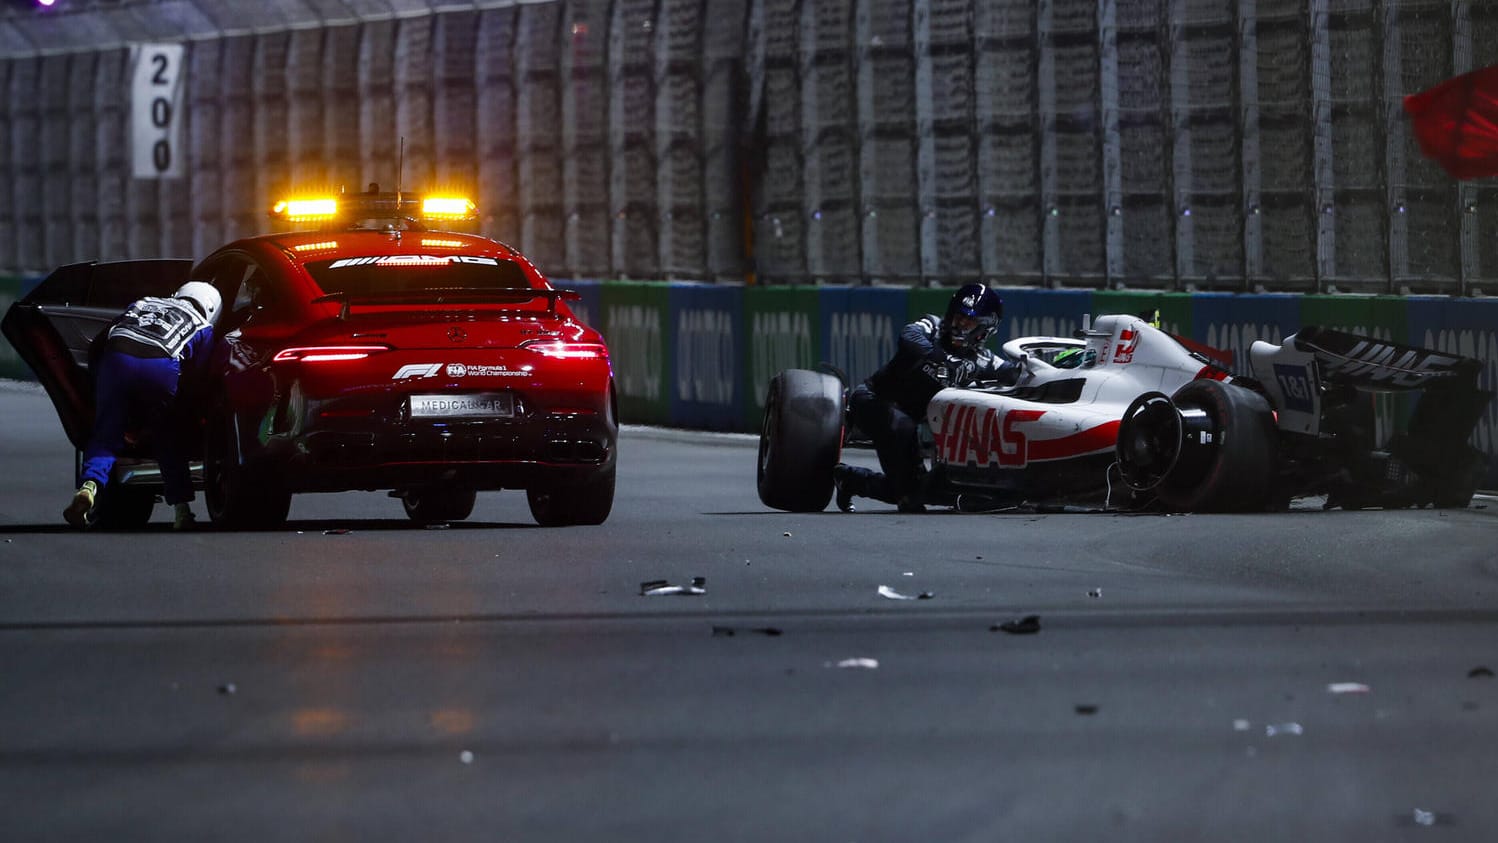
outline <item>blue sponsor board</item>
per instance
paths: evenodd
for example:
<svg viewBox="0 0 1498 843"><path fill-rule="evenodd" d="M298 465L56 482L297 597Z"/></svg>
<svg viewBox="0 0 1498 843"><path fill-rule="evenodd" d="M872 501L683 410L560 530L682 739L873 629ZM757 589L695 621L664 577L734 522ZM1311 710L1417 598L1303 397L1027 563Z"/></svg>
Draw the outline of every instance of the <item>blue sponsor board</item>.
<svg viewBox="0 0 1498 843"><path fill-rule="evenodd" d="M1406 336L1402 341L1412 346L1434 348L1445 325L1447 311L1452 300L1446 297L1424 296L1406 299Z"/></svg>
<svg viewBox="0 0 1498 843"><path fill-rule="evenodd" d="M741 369L746 343L743 289L739 287L672 283L669 290L669 339L668 343L670 395L669 415L673 424L696 428L723 430L739 428L744 413Z"/></svg>
<svg viewBox="0 0 1498 843"><path fill-rule="evenodd" d="M1224 352L1231 353L1234 374L1246 375L1249 371L1248 351L1255 339L1277 344L1300 328L1300 299L1294 295L1199 294L1192 298L1192 339Z"/></svg>
<svg viewBox="0 0 1498 843"><path fill-rule="evenodd" d="M1082 327L1084 318L1099 315L1093 312L1092 290L1049 290L1005 288L998 290L1004 303L1004 316L993 346L1018 337L1040 336L1073 337Z"/></svg>
<svg viewBox="0 0 1498 843"><path fill-rule="evenodd" d="M592 279L567 279L565 280L551 280L552 286L558 289L575 291L582 295L582 300L568 304L575 316L590 327L599 328L601 324L602 306L602 282Z"/></svg>
<svg viewBox="0 0 1498 843"><path fill-rule="evenodd" d="M822 343L821 358L847 375L850 385L861 382L891 358L897 347L899 334L908 321L907 314L909 289L901 287L823 287L819 294L819 319Z"/></svg>

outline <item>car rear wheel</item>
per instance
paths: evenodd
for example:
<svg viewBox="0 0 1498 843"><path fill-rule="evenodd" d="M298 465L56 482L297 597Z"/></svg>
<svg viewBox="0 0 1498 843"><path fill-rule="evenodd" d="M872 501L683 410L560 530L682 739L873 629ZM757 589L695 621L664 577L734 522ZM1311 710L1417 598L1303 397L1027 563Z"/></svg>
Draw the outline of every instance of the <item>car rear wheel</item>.
<svg viewBox="0 0 1498 843"><path fill-rule="evenodd" d="M829 374L805 369L788 369L772 378L767 394L759 444L757 475L757 490L762 503L772 508L794 512L814 512L824 510L833 494L833 470L840 456L844 418L844 393L842 381Z"/></svg>
<svg viewBox="0 0 1498 843"><path fill-rule="evenodd" d="M470 516L476 501L476 491L472 489L456 488L428 488L408 490L402 497L404 511L410 520L421 525L437 524L464 520Z"/></svg>
<svg viewBox="0 0 1498 843"><path fill-rule="evenodd" d="M1271 409L1264 397L1248 389L1202 378L1188 383L1176 391L1170 400L1179 413L1182 432L1181 450L1171 470L1154 488L1160 500L1173 510L1201 512L1235 512L1264 511L1272 504L1278 453L1276 430Z"/></svg>
<svg viewBox="0 0 1498 843"><path fill-rule="evenodd" d="M230 529L255 529L275 527L285 522L289 512L291 495L270 469L241 464L232 422L222 420L209 424L204 454L205 496L208 514L215 526Z"/></svg>
<svg viewBox="0 0 1498 843"><path fill-rule="evenodd" d="M539 525L547 527L603 524L610 515L614 498L616 471L610 468L581 482L549 484L528 489L527 498L531 513Z"/></svg>
<svg viewBox="0 0 1498 843"><path fill-rule="evenodd" d="M106 530L129 530L140 529L150 522L157 496L150 490L127 486L111 484L101 490L93 511L91 528Z"/></svg>

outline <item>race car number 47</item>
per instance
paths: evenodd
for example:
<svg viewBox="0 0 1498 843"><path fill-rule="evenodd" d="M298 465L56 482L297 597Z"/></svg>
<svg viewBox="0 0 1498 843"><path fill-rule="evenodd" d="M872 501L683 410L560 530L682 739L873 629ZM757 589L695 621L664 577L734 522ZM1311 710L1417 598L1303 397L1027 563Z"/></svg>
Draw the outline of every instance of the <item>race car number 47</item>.
<svg viewBox="0 0 1498 843"><path fill-rule="evenodd" d="M460 395L414 395L410 397L411 417L416 418L509 418L513 416L513 397L507 393L481 393Z"/></svg>

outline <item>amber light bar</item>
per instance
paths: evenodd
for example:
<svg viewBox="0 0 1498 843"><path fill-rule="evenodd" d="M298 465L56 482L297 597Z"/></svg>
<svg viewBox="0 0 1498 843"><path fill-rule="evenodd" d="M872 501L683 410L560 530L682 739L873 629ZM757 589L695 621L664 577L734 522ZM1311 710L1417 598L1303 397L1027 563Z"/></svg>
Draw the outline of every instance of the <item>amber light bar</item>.
<svg viewBox="0 0 1498 843"><path fill-rule="evenodd" d="M431 219L458 220L472 219L476 217L476 206L474 202L466 197L443 196L424 197L421 205L423 217Z"/></svg>

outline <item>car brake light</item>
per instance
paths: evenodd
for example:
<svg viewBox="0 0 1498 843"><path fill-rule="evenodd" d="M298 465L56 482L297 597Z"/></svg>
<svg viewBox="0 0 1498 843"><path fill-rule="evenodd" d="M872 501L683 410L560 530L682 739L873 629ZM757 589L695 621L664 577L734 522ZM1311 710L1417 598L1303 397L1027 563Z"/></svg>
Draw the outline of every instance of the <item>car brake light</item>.
<svg viewBox="0 0 1498 843"><path fill-rule="evenodd" d="M605 359L609 356L606 346L600 343L570 342L555 340L535 340L521 344L521 348L549 357L563 359Z"/></svg>
<svg viewBox="0 0 1498 843"><path fill-rule="evenodd" d="M320 346L287 348L277 353L273 358L274 362L330 362L362 359L374 354L391 350L389 346L381 345L369 345L365 346Z"/></svg>

